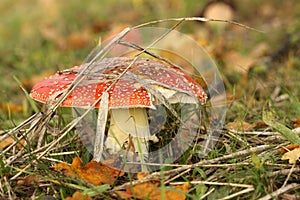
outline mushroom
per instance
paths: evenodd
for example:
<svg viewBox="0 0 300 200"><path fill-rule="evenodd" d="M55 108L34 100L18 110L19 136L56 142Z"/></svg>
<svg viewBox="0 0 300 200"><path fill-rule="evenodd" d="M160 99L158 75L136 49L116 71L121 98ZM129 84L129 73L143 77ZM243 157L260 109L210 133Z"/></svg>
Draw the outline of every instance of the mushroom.
<svg viewBox="0 0 300 200"><path fill-rule="evenodd" d="M181 70L174 66L155 60L140 58L133 61L133 58L123 57L115 57L113 58L105 58L97 62L92 70L86 75L84 79L61 104L61 106L86 108L93 104L106 90L108 93L108 103L110 115L110 124L105 143L107 150L110 154L117 154L122 148L126 142L132 147L134 153L142 153L147 155L148 147L148 141L151 139L155 140L155 136L151 136L148 119L147 109L155 109L155 104L178 103L205 104L207 96L202 87L195 81ZM44 103L50 98L56 100L62 92L69 86L80 71L84 65L71 68L60 72L36 84L31 91L30 96L37 101ZM121 73L125 73L117 81L115 80ZM100 106L99 102L96 107Z"/></svg>

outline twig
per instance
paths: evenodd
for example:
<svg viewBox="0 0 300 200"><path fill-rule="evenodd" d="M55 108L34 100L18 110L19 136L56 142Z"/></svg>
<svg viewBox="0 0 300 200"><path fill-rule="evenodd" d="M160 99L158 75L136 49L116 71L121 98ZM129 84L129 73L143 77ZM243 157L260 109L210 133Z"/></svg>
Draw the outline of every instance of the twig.
<svg viewBox="0 0 300 200"><path fill-rule="evenodd" d="M281 188L285 187L290 177L293 172L294 166L295 168L296 163L294 163L289 171L289 172L282 186L281 187Z"/></svg>
<svg viewBox="0 0 300 200"><path fill-rule="evenodd" d="M188 169L184 171L175 176L174 176L171 178L165 181L165 182L163 183L168 184L168 183L173 184L170 182L176 179L189 172L190 171L192 170L190 169Z"/></svg>
<svg viewBox="0 0 300 200"><path fill-rule="evenodd" d="M215 189L216 188L213 188L209 190L209 191L199 198L199 200L205 199L206 197L212 193Z"/></svg>
<svg viewBox="0 0 300 200"><path fill-rule="evenodd" d="M300 168L298 166L297 168L289 169L284 169L277 171L273 172L268 175L269 177L281 175L288 175L290 173L296 172L300 172Z"/></svg>
<svg viewBox="0 0 300 200"><path fill-rule="evenodd" d="M296 183L292 183L275 191L270 194L267 195L259 199L260 200L267 200L271 199L276 198L280 195L290 190L295 189L300 187L300 184Z"/></svg>
<svg viewBox="0 0 300 200"><path fill-rule="evenodd" d="M226 186L236 187L249 188L253 188L253 185L244 184L232 183L215 182L205 181L191 181L188 183L195 184L202 184L209 185ZM181 185L185 183L186 182L172 182L174 183L170 183L170 185Z"/></svg>
<svg viewBox="0 0 300 200"><path fill-rule="evenodd" d="M16 196L11 187L8 181L6 176L4 176L4 180L8 195L9 199L16 199Z"/></svg>
<svg viewBox="0 0 300 200"><path fill-rule="evenodd" d="M235 193L220 199L218 200L226 200L231 199L235 197L240 196L242 194L244 194L250 192L254 190L253 186L252 188L248 188Z"/></svg>

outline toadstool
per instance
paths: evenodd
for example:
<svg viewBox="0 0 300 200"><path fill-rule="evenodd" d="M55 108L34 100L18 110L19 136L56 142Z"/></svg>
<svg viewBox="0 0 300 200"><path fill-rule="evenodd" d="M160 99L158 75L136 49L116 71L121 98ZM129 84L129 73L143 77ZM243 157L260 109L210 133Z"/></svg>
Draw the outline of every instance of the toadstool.
<svg viewBox="0 0 300 200"><path fill-rule="evenodd" d="M61 106L86 108L92 105L106 90L109 96L108 101L109 110L111 117L105 145L110 154L116 154L121 150L123 145L131 139L135 152L141 152L147 154L148 149L147 142L152 136L150 132L147 113L147 109L155 109L155 104L162 104L159 94L170 103L181 103L203 104L206 102L207 96L203 89L199 84L177 67L166 64L160 61L141 58L136 59L125 57L115 57L113 58L105 58L97 62L92 70L86 74L84 79L61 104ZM55 100L60 96L61 92L69 86L80 71L84 65L71 68L60 72L34 85L29 96L38 101L44 103L50 98ZM117 80L115 79L122 73L124 74ZM150 88L155 89L156 92L150 91ZM94 107L100 107L99 103Z"/></svg>

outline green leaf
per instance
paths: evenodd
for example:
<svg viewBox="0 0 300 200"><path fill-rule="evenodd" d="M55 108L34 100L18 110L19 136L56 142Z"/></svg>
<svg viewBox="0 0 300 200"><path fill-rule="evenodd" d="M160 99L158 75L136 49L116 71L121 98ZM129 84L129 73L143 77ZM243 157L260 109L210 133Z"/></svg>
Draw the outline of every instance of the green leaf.
<svg viewBox="0 0 300 200"><path fill-rule="evenodd" d="M251 157L252 161L252 163L256 169L260 169L262 165L262 163L260 159L257 155L253 153Z"/></svg>
<svg viewBox="0 0 300 200"><path fill-rule="evenodd" d="M269 107L270 103L268 102L267 102L263 109L263 114L262 118L265 123L270 126L278 132L285 138L290 142L293 144L299 144L300 146L300 139L298 135L296 134L290 129L284 125L276 121L275 116L276 118L276 113Z"/></svg>
<svg viewBox="0 0 300 200"><path fill-rule="evenodd" d="M83 191L82 194L84 195L88 194L87 195L91 197L102 193L110 188L110 185L109 184L105 184L100 186L97 186L92 188L88 188L83 186L72 184L67 184L72 187Z"/></svg>

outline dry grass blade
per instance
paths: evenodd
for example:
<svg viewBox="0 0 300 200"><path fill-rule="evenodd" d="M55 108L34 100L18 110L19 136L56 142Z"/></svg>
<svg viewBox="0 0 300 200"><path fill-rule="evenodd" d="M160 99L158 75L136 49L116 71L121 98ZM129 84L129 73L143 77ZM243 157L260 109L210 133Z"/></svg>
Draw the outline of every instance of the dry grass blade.
<svg viewBox="0 0 300 200"><path fill-rule="evenodd" d="M108 99L109 97L107 92L104 92L102 95L102 99L100 102L99 111L98 113L97 126L95 138L94 151L94 160L98 162L100 162L104 148L104 144L105 128L107 120L108 112Z"/></svg>
<svg viewBox="0 0 300 200"><path fill-rule="evenodd" d="M232 199L243 194L253 191L255 189L252 187L250 188L248 188L235 193L227 196L223 198L219 199L220 200L225 200Z"/></svg>
<svg viewBox="0 0 300 200"><path fill-rule="evenodd" d="M215 182L205 181L191 181L188 183L195 184L200 184L211 185L226 186L237 187L248 188L252 188L253 190L253 185L244 184L232 183ZM176 185L186 183L184 182L177 182L173 183L169 183L172 185Z"/></svg>
<svg viewBox="0 0 300 200"><path fill-rule="evenodd" d="M133 29L137 29L138 28L155 24L167 22L173 21L180 22L180 23L184 21L192 21L209 22L216 22L229 23L235 25L240 26L247 29L256 31L261 32L263 31L258 30L240 23L232 21L219 19L212 19L201 17L184 17L182 18L171 18L158 20L152 21L138 25L134 27L133 28Z"/></svg>
<svg viewBox="0 0 300 200"><path fill-rule="evenodd" d="M288 191L293 190L294 190L300 187L300 184L296 183L292 183L288 185L286 185L286 186L279 189L273 192L272 193L265 196L259 199L260 200L267 200L275 198L278 198L278 196Z"/></svg>

